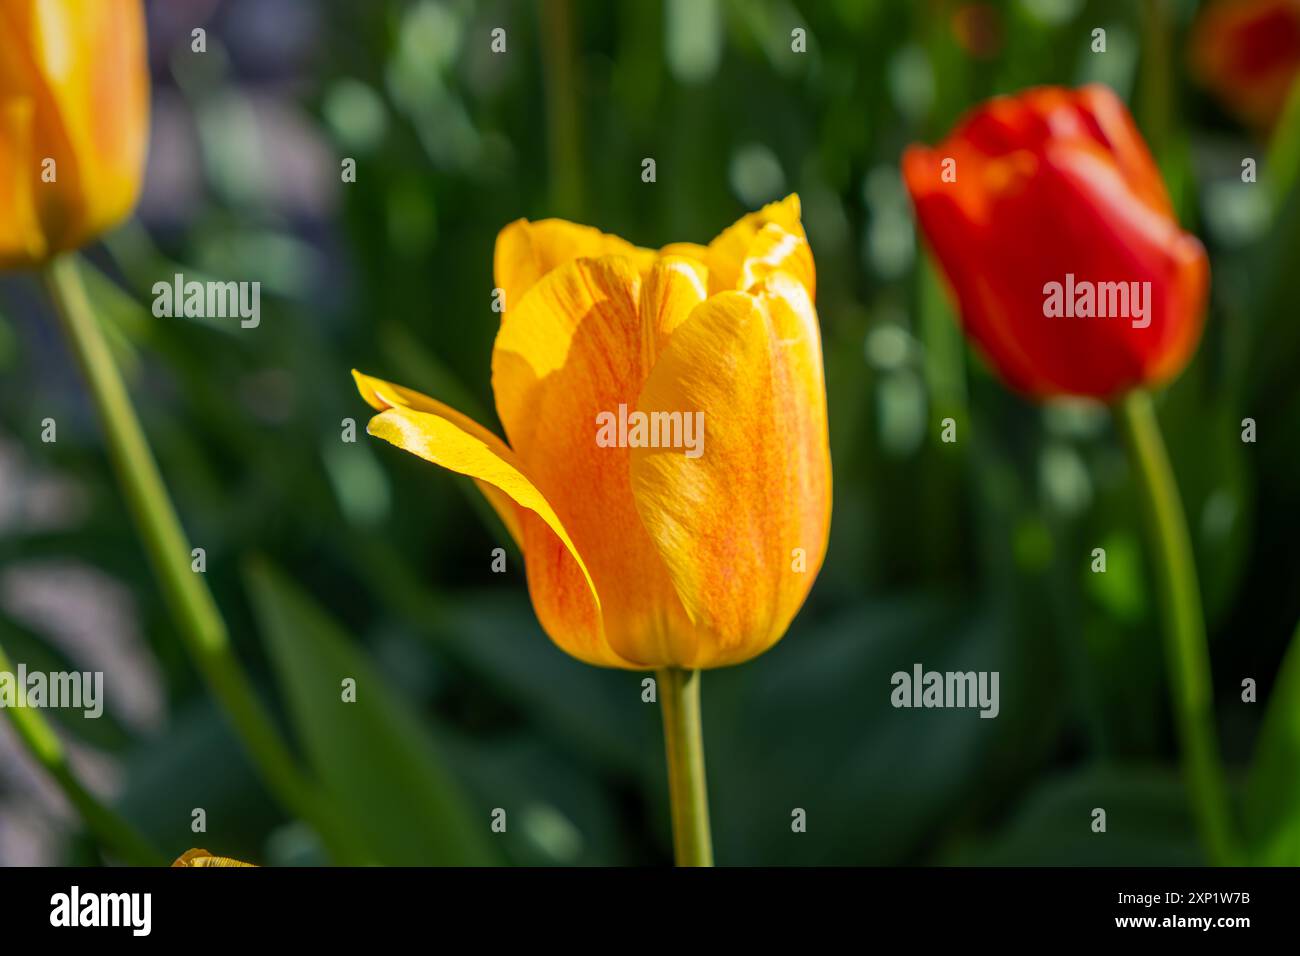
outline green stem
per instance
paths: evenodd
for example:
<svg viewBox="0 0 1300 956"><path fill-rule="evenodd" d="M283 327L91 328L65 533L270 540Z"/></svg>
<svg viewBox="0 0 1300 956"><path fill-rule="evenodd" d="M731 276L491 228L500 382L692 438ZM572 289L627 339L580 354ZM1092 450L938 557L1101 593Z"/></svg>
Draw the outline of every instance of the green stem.
<svg viewBox="0 0 1300 956"><path fill-rule="evenodd" d="M53 728L38 710L24 705L5 709L19 738L35 761L45 769L56 782L94 836L108 851L128 864L140 866L161 866L166 862L160 853L128 822L96 798L78 779L69 762L63 745ZM4 649L0 646L0 672L14 673L14 669ZM19 694L25 694L25 688L18 688Z"/></svg>
<svg viewBox="0 0 1300 956"><path fill-rule="evenodd" d="M327 841L339 832L318 794L300 774L297 765L235 658L223 620L201 574L191 570L191 551L117 367L85 291L74 254L55 258L45 269L44 278L67 337L85 377L105 433L109 455L129 509L180 636L267 781L282 802L316 827Z"/></svg>
<svg viewBox="0 0 1300 956"><path fill-rule="evenodd" d="M658 672L658 687L662 707L674 841L675 859L678 866L713 866L713 857L710 830L700 704L701 672L669 668Z"/></svg>
<svg viewBox="0 0 1300 956"><path fill-rule="evenodd" d="M1144 500L1160 597L1165 653L1179 736L1198 830L1211 860L1220 865L1236 864L1240 858L1216 736L1208 647L1193 552L1181 500L1150 395L1138 389L1121 400L1113 410L1125 436Z"/></svg>

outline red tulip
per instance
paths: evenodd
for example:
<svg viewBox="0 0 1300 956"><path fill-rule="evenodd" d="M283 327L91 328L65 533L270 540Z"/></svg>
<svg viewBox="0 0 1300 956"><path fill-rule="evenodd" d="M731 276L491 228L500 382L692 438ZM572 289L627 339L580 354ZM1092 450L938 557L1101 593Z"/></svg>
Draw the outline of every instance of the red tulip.
<svg viewBox="0 0 1300 956"><path fill-rule="evenodd" d="M1199 339L1208 285L1208 261L1200 241L1180 229L1160 173L1123 103L1106 87L1091 86L1080 89L1042 88L988 101L963 120L941 146L908 148L901 166L923 233L955 293L963 327L1011 387L1034 396L1075 395L1109 399L1135 387L1166 382L1184 369Z"/></svg>
<svg viewBox="0 0 1300 956"><path fill-rule="evenodd" d="M1300 76L1300 0L1220 0L1207 6L1197 20L1190 45L1192 69L1209 89L1232 110L1252 126L1265 131L1274 125L1282 112L1289 93Z"/></svg>

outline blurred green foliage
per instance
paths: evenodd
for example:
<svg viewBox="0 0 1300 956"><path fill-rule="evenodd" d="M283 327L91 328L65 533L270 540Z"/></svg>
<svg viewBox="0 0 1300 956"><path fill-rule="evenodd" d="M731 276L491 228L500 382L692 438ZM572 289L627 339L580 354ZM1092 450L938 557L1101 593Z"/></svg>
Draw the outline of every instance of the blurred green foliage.
<svg viewBox="0 0 1300 956"><path fill-rule="evenodd" d="M1198 359L1162 399L1161 412L1191 525L1208 612L1221 734L1234 781L1251 780L1242 806L1261 860L1297 863L1296 653L1276 678L1300 612L1297 332L1293 292L1300 237L1295 126L1268 153L1191 82L1181 52L1195 1L1019 0L979 5L975 40L958 26L956 0L667 0L661 2L230 0L187 8L209 28L209 53L192 56L183 5L150 5L156 126L141 216L94 253L93 289L172 493L245 661L308 765L377 862L660 863L670 856L658 712L641 701L638 675L588 669L554 649L531 615L519 556L492 575L491 550L510 542L469 483L367 439L342 444L343 421L367 416L347 373L352 366L422 389L496 428L490 389L492 253L496 231L516 217L568 216L649 246L707 239L759 204L798 190L819 273L836 495L830 554L812 597L784 641L755 663L705 676L705 725L718 860L727 863L1182 863L1200 861L1180 782L1134 482L1104 409L1074 403L1034 406L1007 393L963 343L939 278L918 247L896 160L906 143L936 140L977 100L1036 84L1106 81L1128 100L1160 155L1183 219L1211 248L1214 298ZM112 681L106 720L65 719L66 733L116 771L120 808L171 855L195 845L265 863L325 862L321 841L271 802L177 643L106 465L92 411L34 282L17 276L0 284L0 630L12 657L49 670L96 645L99 608L88 601L80 645L14 595L13 572L84 566L129 595L130 627L163 705L155 720L136 719ZM264 315L258 329L149 315L150 285L179 271L262 281ZM1001 671L1001 715L892 709L889 676L920 661L928 668ZM0 772L0 864L25 811L47 812L21 779ZM314 690L348 676L362 689L346 720ZM1240 183L1241 156L1260 158L1259 186ZM95 859L84 839L63 846L66 860ZM1089 573L1091 548L1107 548L1108 574ZM958 421L958 444L939 442L939 419ZM1107 807L1109 833L1090 833L1090 811ZM207 834L189 832L191 808L207 809ZM1088 51L1093 27L1108 30L1108 53ZM357 159L357 182L339 182L341 158ZM44 417L58 420L58 443L39 441ZM657 183L641 183L641 158L656 158ZM494 808L509 812L507 833L488 831ZM1258 421L1258 443L1239 440L1245 416ZM808 810L807 833L790 832L794 807ZM490 52L493 28L506 28L507 53ZM790 52L794 28L807 30L807 54ZM1258 703L1242 702L1242 679L1258 681Z"/></svg>

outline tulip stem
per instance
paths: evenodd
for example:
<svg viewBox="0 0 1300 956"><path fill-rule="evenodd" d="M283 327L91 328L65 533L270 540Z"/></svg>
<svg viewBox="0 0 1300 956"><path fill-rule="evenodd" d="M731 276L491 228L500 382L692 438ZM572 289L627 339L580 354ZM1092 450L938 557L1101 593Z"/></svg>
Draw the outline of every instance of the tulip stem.
<svg viewBox="0 0 1300 956"><path fill-rule="evenodd" d="M288 806L316 827L327 842L337 835L337 825L330 825L325 805L305 779L252 688L233 652L223 620L202 575L192 570L190 548L120 374L83 285L75 255L58 256L46 268L43 276L64 330L86 380L105 433L109 455L131 514L182 640L226 712L271 789Z"/></svg>
<svg viewBox="0 0 1300 956"><path fill-rule="evenodd" d="M66 751L56 732L39 711L29 706L6 708L7 714L20 740L35 761L52 777L92 834L108 852L128 864L140 866L158 866L165 864L165 859L132 825L103 803L83 785L69 763ZM13 673L13 667L4 650L0 646L0 672ZM25 688L18 688L18 694L25 694Z"/></svg>
<svg viewBox="0 0 1300 956"><path fill-rule="evenodd" d="M710 829L700 703L701 671L667 668L658 672L658 684L662 707L674 842L675 859L678 866L713 866L713 856Z"/></svg>
<svg viewBox="0 0 1300 956"><path fill-rule="evenodd" d="M1123 431L1145 503L1160 601L1166 661L1190 795L1198 830L1212 862L1229 866L1240 861L1215 728L1209 654L1193 551L1181 499L1150 394L1138 389L1121 399L1114 409L1118 424Z"/></svg>

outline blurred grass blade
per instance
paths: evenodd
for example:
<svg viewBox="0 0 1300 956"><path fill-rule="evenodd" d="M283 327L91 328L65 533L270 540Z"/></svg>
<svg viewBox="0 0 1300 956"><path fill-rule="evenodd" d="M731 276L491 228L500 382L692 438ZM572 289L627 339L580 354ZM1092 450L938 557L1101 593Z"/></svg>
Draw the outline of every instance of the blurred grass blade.
<svg viewBox="0 0 1300 956"><path fill-rule="evenodd" d="M1300 707L1300 628L1297 628L1274 685L1247 782L1245 801L1245 824L1249 862L1256 865L1300 865Z"/></svg>
<svg viewBox="0 0 1300 956"><path fill-rule="evenodd" d="M475 820L458 784L449 774L416 716L328 615L265 561L253 561L246 575L256 614L300 743L314 771L376 861L385 865L485 865L497 862L487 842L488 813ZM343 702L343 680L356 680L356 702Z"/></svg>
<svg viewBox="0 0 1300 956"><path fill-rule="evenodd" d="M41 708L33 706L6 707L4 712L18 738L32 759L49 774L87 827L108 852L133 865L140 866L160 866L164 861L157 851L133 826L105 804L84 785L71 763L62 742L46 719ZM0 671L13 673L14 669L3 646L0 646ZM25 697L27 692L24 687L20 692Z"/></svg>
<svg viewBox="0 0 1300 956"><path fill-rule="evenodd" d="M1266 162L1271 186L1271 193L1275 206L1280 208L1290 193L1300 172L1300 75L1293 83L1282 114L1278 122L1270 144Z"/></svg>
<svg viewBox="0 0 1300 956"><path fill-rule="evenodd" d="M90 669L73 660L59 648L25 626L14 620L0 608L0 646L7 648L14 661L24 663L30 672L57 673L73 673ZM49 717L80 741L100 749L116 752L126 749L131 742L130 736L113 712L113 701L108 701L99 717L86 717L83 711L72 708L50 708Z"/></svg>

